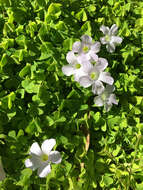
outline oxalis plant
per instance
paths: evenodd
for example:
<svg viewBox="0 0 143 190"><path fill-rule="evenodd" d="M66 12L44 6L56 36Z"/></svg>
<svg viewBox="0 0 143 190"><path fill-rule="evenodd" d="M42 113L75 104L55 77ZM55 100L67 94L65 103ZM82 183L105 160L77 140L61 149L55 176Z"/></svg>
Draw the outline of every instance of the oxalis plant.
<svg viewBox="0 0 143 190"><path fill-rule="evenodd" d="M0 190L143 190L143 119L142 115L143 107L143 71L143 57L143 24L142 15L143 3L139 0L118 0L80 0L0 0Z"/></svg>
<svg viewBox="0 0 143 190"><path fill-rule="evenodd" d="M114 81L109 72L104 71L108 65L107 59L99 57L98 54L100 51L101 46L100 42L93 42L92 38L87 35L83 35L80 41L75 42L72 47L72 50L67 53L66 59L69 64L62 67L62 71L65 75L69 76L73 75L75 81L81 83L79 84L85 88L92 86L92 92L96 95L94 99L94 103L98 106L104 106L105 111L109 111L113 104L118 104L116 99L115 94L111 93L115 90L114 84L113 86ZM37 142L35 142L31 145L29 153L30 157L25 160L25 166L30 169L34 170L38 169L37 174L40 178L48 177L47 176L51 171L51 163L60 164L62 159L60 153L57 151L52 151L52 149L56 143L56 139L47 139L42 143L41 148ZM101 25L100 29L105 36L100 39L101 43L106 45L107 51L111 53L115 51L115 47L122 42L122 38L117 36L116 37L118 27L114 23L111 28ZM0 180L3 180L6 176L1 162ZM89 145L89 135L87 139ZM89 149L86 147L86 151ZM106 87L103 85L106 84ZM82 166L83 168L83 163Z"/></svg>

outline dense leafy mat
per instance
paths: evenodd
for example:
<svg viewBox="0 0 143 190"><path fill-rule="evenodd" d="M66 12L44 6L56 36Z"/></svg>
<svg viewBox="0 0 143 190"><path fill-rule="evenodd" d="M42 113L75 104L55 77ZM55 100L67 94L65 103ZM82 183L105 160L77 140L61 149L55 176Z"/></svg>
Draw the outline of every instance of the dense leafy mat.
<svg viewBox="0 0 143 190"><path fill-rule="evenodd" d="M99 189L108 190L143 190L143 118L141 114L143 110L143 70L143 2L140 0L80 0L0 0L0 154L2 158L3 166L6 173L6 177L0 184L0 190L17 190L21 189L26 190L81 190ZM119 28L119 34L123 39L122 44L116 48L116 52L109 54L104 46L98 55L105 58L109 61L108 69L115 80L116 89L115 93L119 101L118 106L113 106L109 112L104 112L103 107L99 108L94 105L93 100L94 96L91 90L83 88L70 77L65 76L62 72L62 66L67 64L66 57L67 52L72 49L72 44L79 39L84 33L89 35L97 42L101 36L100 27L103 24L109 27L116 23ZM57 143L56 148L62 155L62 163L57 165L52 165L52 171L47 177L42 179L38 177L36 172L32 172L29 168L25 168L24 162L28 155L31 144L36 141L40 144L46 139L55 138Z"/></svg>

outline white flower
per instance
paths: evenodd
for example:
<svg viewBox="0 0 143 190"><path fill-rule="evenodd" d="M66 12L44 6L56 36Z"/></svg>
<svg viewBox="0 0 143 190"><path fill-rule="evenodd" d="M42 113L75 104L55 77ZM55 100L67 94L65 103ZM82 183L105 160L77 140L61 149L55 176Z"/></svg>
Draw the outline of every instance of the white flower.
<svg viewBox="0 0 143 190"><path fill-rule="evenodd" d="M3 166L1 160L0 161L0 181L4 180L5 176L6 178L5 172L3 168Z"/></svg>
<svg viewBox="0 0 143 190"><path fill-rule="evenodd" d="M76 56L73 51L71 51L69 52L68 53L66 57L67 61L69 64L70 65L66 65L62 67L62 72L67 76L74 75L75 82L76 81L78 81L80 77L85 75L85 73L83 65L87 64L86 63L86 59L83 54L83 56Z"/></svg>
<svg viewBox="0 0 143 190"><path fill-rule="evenodd" d="M92 39L91 37L87 35L83 35L81 38L81 41L78 41L74 43L72 47L72 51L78 55L86 55L86 59L89 60L92 56L93 55L99 52L100 50L100 46L101 46L100 42L96 42L94 43L93 44Z"/></svg>
<svg viewBox="0 0 143 190"><path fill-rule="evenodd" d="M38 169L38 176L42 178L47 176L51 171L51 167L50 164L51 162L57 164L61 162L61 156L59 152L57 151L52 151L52 149L55 145L56 143L55 139L48 139L50 140L45 140L42 144L40 149L38 142L33 143L30 149L30 155L31 157L29 159L25 160L25 166L28 168L32 168L30 169L34 170Z"/></svg>
<svg viewBox="0 0 143 190"><path fill-rule="evenodd" d="M107 27L103 25L100 27L100 31L102 31L105 36L100 38L100 40L102 44L106 44L107 51L111 53L115 51L115 46L122 43L122 38L118 36L116 36L117 32L118 32L118 28L116 24L113 24L109 30L109 27Z"/></svg>
<svg viewBox="0 0 143 190"><path fill-rule="evenodd" d="M112 105L112 104L116 104L117 105L118 103L116 99L116 98L115 94L111 93L115 90L115 87L112 85L107 85L104 91L99 95L94 98L94 103L99 107L104 106L106 112L107 112L111 109Z"/></svg>
<svg viewBox="0 0 143 190"><path fill-rule="evenodd" d="M95 55L92 60L92 63L94 63L94 65L89 62L88 63L86 66L86 76L83 76L79 78L79 81L80 85L86 88L92 85L92 92L95 94L100 94L104 91L104 87L102 82L112 85L114 81L114 79L109 75L111 74L107 72L103 72L106 67L107 67L108 63L106 59L102 58L98 58L98 57L99 56Z"/></svg>

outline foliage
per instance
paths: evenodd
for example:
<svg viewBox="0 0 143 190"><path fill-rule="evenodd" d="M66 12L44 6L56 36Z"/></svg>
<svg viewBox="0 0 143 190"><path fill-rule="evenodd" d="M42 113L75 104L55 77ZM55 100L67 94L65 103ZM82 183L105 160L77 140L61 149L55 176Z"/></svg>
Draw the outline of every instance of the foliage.
<svg viewBox="0 0 143 190"><path fill-rule="evenodd" d="M143 110L143 99L142 95L143 89L143 62L143 21L143 4L141 0L107 0L80 0L6 0L0 0L0 152L7 177L4 181L0 182L0 190L18 190L16 189L30 190L34 189L41 190L61 189L68 190L88 190L93 189L114 190L118 189L133 190L139 190L143 189L143 140L142 136L143 132L143 119L141 114ZM112 55L107 52L104 46L99 56L107 57L109 64L109 70L116 82L116 95L119 100L119 104L106 113L100 108L95 107L93 103L93 95L89 89L85 89L73 80L73 78L64 76L61 70L62 66L66 64L66 54L72 47L73 42L77 41L83 34L88 34L95 40L99 40L101 33L99 29L102 24L109 26L115 23L119 26L119 35L123 38L123 42ZM28 150L33 142L43 142L44 139L55 138L57 143L56 149L62 153L62 162L58 165L52 165L52 171L46 179L39 179L37 175L28 168L25 169L24 162L28 155ZM88 129L90 136L90 145L87 153L85 148L86 142L86 134L84 129Z"/></svg>

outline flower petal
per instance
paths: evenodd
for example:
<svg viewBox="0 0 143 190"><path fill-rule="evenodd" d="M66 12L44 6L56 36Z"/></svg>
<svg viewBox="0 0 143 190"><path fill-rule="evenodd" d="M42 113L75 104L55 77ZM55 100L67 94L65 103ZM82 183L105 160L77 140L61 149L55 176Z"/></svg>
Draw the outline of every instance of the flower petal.
<svg viewBox="0 0 143 190"><path fill-rule="evenodd" d="M106 72L101 72L99 78L99 80L103 81L103 82L108 84L111 85L113 84L114 80L111 76L110 73Z"/></svg>
<svg viewBox="0 0 143 190"><path fill-rule="evenodd" d="M69 76L75 73L75 71L72 65L66 65L62 67L62 72L67 76Z"/></svg>
<svg viewBox="0 0 143 190"><path fill-rule="evenodd" d="M122 38L117 36L112 36L111 38L111 42L115 44L121 44L122 42Z"/></svg>
<svg viewBox="0 0 143 190"><path fill-rule="evenodd" d="M25 162L25 166L28 168L32 168L33 167L33 163L32 163L31 159L26 159Z"/></svg>
<svg viewBox="0 0 143 190"><path fill-rule="evenodd" d="M112 104L106 103L104 106L104 108L106 112L110 111L110 110L112 106Z"/></svg>
<svg viewBox="0 0 143 190"><path fill-rule="evenodd" d="M3 168L2 161L0 164L0 181L4 180L5 176L6 178L5 172Z"/></svg>
<svg viewBox="0 0 143 190"><path fill-rule="evenodd" d="M30 148L30 155L31 153L36 155L39 156L42 154L41 148L40 147L38 143L36 142L32 144Z"/></svg>
<svg viewBox="0 0 143 190"><path fill-rule="evenodd" d="M51 151L49 155L49 160L53 163L57 164L61 163L62 159L60 153L57 151Z"/></svg>
<svg viewBox="0 0 143 190"><path fill-rule="evenodd" d="M81 64L84 62L88 61L87 56L86 54L80 54L80 56L77 56L77 62Z"/></svg>
<svg viewBox="0 0 143 190"><path fill-rule="evenodd" d="M75 81L79 82L79 78L84 76L87 75L83 70L82 67L81 69L77 69L75 70L74 79Z"/></svg>
<svg viewBox="0 0 143 190"><path fill-rule="evenodd" d="M82 42L86 44L92 44L92 38L91 37L87 35L83 35L81 38Z"/></svg>
<svg viewBox="0 0 143 190"><path fill-rule="evenodd" d="M99 57L98 62L95 66L96 67L98 71L101 71L105 70L105 69L108 65L108 61L104 58L100 58Z"/></svg>
<svg viewBox="0 0 143 190"><path fill-rule="evenodd" d="M89 62L91 61L83 61L82 66L82 68L85 73L89 73L93 68L93 65Z"/></svg>
<svg viewBox="0 0 143 190"><path fill-rule="evenodd" d="M111 94L109 98L109 103L112 103L118 105L118 102L117 102L115 94Z"/></svg>
<svg viewBox="0 0 143 190"><path fill-rule="evenodd" d="M69 51L66 56L66 59L68 63L73 64L75 63L77 59L73 51Z"/></svg>
<svg viewBox="0 0 143 190"><path fill-rule="evenodd" d="M104 103L101 97L102 96L96 96L94 99L94 103L98 106L100 107L104 105Z"/></svg>
<svg viewBox="0 0 143 190"><path fill-rule="evenodd" d="M108 94L111 94L115 89L116 88L112 85L106 85L106 90Z"/></svg>
<svg viewBox="0 0 143 190"><path fill-rule="evenodd" d="M55 145L56 144L56 140L54 139L48 139L44 141L41 146L42 151L46 154L49 155L50 152Z"/></svg>
<svg viewBox="0 0 143 190"><path fill-rule="evenodd" d="M100 40L102 44L107 44L108 43L105 37L101 37Z"/></svg>
<svg viewBox="0 0 143 190"><path fill-rule="evenodd" d="M114 44L110 42L110 44L109 42L106 46L108 52L113 53L115 50L115 45Z"/></svg>
<svg viewBox="0 0 143 190"><path fill-rule="evenodd" d="M94 53L91 53L91 57L90 61L93 63L98 62L98 55Z"/></svg>
<svg viewBox="0 0 143 190"><path fill-rule="evenodd" d="M74 43L72 47L72 51L76 53L78 53L80 50L81 46L81 42L79 41L78 41Z"/></svg>
<svg viewBox="0 0 143 190"><path fill-rule="evenodd" d="M51 172L51 168L50 164L47 165L43 164L39 169L38 167L38 172L37 173L40 178L44 178L45 177Z"/></svg>
<svg viewBox="0 0 143 190"><path fill-rule="evenodd" d="M118 28L116 24L113 24L110 29L109 35L116 35L118 31Z"/></svg>
<svg viewBox="0 0 143 190"><path fill-rule="evenodd" d="M93 83L92 87L92 91L94 94L98 94L98 95L102 93L104 90L105 89L102 83L103 82L97 81Z"/></svg>
<svg viewBox="0 0 143 190"><path fill-rule="evenodd" d="M39 156L38 156L34 154L32 154L30 159L26 159L25 162L25 166L28 168L32 168L30 169L35 170L39 167L40 167L41 163L42 163Z"/></svg>
<svg viewBox="0 0 143 190"><path fill-rule="evenodd" d="M93 82L90 80L88 76L84 76L80 78L79 81L80 85L84 87L85 88L86 88L92 85Z"/></svg>
<svg viewBox="0 0 143 190"><path fill-rule="evenodd" d="M96 42L92 45L91 46L91 50L95 52L93 53L98 53L100 50L101 45L100 42Z"/></svg>
<svg viewBox="0 0 143 190"><path fill-rule="evenodd" d="M103 25L100 27L100 31L101 31L104 33L102 34L106 34L105 35L109 33L109 27L107 27Z"/></svg>

